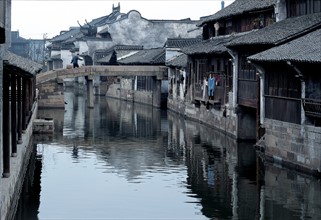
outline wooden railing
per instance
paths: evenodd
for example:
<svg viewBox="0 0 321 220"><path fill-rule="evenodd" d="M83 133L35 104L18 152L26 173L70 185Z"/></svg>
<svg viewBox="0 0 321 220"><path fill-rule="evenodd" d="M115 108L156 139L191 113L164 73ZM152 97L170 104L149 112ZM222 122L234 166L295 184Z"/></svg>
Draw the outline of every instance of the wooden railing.
<svg viewBox="0 0 321 220"><path fill-rule="evenodd" d="M315 99L302 99L303 107L305 111L305 114L308 116L316 117L321 118L321 100Z"/></svg>

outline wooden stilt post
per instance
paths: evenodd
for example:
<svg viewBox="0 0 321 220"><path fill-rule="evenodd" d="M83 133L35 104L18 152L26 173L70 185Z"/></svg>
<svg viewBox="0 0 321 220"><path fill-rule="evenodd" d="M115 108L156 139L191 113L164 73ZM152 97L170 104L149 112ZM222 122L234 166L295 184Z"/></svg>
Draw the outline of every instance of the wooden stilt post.
<svg viewBox="0 0 321 220"><path fill-rule="evenodd" d="M22 110L21 89L21 80L22 80L20 76L17 76L17 106L18 104L17 111L17 121L18 139L18 144L21 144L22 142Z"/></svg>
<svg viewBox="0 0 321 220"><path fill-rule="evenodd" d="M26 83L26 79L23 78L22 81L22 131L24 132L26 129L26 122L27 100Z"/></svg>
<svg viewBox="0 0 321 220"><path fill-rule="evenodd" d="M2 132L3 138L3 172L2 177L6 178L10 177L10 120L9 103L10 105L9 98L9 84L10 82L9 77L7 73L4 73L3 76L3 113L2 111L3 117L3 128Z"/></svg>
<svg viewBox="0 0 321 220"><path fill-rule="evenodd" d="M16 157L17 155L17 130L16 111L16 76L13 72L11 75L11 149L11 155L12 157Z"/></svg>

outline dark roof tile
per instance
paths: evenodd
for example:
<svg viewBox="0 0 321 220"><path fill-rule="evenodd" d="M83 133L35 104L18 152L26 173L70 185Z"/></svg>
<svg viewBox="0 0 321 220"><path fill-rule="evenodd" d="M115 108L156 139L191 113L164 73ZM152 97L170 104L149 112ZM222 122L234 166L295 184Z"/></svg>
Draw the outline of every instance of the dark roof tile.
<svg viewBox="0 0 321 220"><path fill-rule="evenodd" d="M316 13L314 14L306 15L297 17L289 18L275 23L264 28L258 30L245 36L238 38L230 42L227 46L229 47L245 45L266 45L268 44L273 45L277 45L298 36L299 35L317 28L317 27L321 26L321 13Z"/></svg>
<svg viewBox="0 0 321 220"><path fill-rule="evenodd" d="M270 62L275 61L287 61L304 62L317 63L321 63L321 28L315 31L289 42L262 52L251 56L248 59L252 61L263 61L261 62L268 61Z"/></svg>
<svg viewBox="0 0 321 220"><path fill-rule="evenodd" d="M180 48L192 45L201 41L202 41L202 38L168 38L165 44L166 47L169 48Z"/></svg>
<svg viewBox="0 0 321 220"><path fill-rule="evenodd" d="M80 32L80 28L78 27L74 27L72 28L68 31L66 31L62 33L61 34L54 37L49 41L53 42L60 42L65 41L71 38L75 35L79 33Z"/></svg>
<svg viewBox="0 0 321 220"><path fill-rule="evenodd" d="M145 49L138 52L131 56L125 58L118 61L118 63L123 64L165 64L165 49L163 48L153 48L151 49Z"/></svg>
<svg viewBox="0 0 321 220"><path fill-rule="evenodd" d="M210 16L205 17L205 18L198 23L198 26L201 26L208 22L218 21L217 20L234 16L243 14L243 13L271 8L276 4L277 0L235 0L234 2L222 9L216 13Z"/></svg>
<svg viewBox="0 0 321 220"><path fill-rule="evenodd" d="M110 61L110 57L111 59L113 53L115 52L118 58L129 54L134 51L136 51L143 50L143 46L139 45L115 45L110 48L106 49L100 49L95 51L96 54L100 54L104 56L104 57L96 61L98 63L107 63Z"/></svg>
<svg viewBox="0 0 321 220"><path fill-rule="evenodd" d="M182 54L175 57L166 63L166 66L173 67L180 67L184 68L187 66L188 56L186 54Z"/></svg>
<svg viewBox="0 0 321 220"><path fill-rule="evenodd" d="M23 71L32 75L34 75L41 71L42 69L42 65L29 59L19 56L9 51L6 51L5 53L4 60L8 62L4 62L4 65L7 66L13 66L22 70Z"/></svg>
<svg viewBox="0 0 321 220"><path fill-rule="evenodd" d="M226 44L232 40L244 35L248 34L250 32L242 32L244 33L239 33L230 35L226 35L214 37L207 40L204 40L191 46L182 48L182 52L183 52L188 55L199 54L219 54L227 52L227 48L225 47L225 43Z"/></svg>

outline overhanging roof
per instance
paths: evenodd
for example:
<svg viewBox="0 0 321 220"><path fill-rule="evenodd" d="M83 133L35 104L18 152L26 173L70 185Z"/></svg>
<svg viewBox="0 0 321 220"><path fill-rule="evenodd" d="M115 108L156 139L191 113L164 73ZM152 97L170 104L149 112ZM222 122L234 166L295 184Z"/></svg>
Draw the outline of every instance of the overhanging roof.
<svg viewBox="0 0 321 220"><path fill-rule="evenodd" d="M300 62L317 63L321 63L321 28L315 31L289 42L262 52L251 56L248 59L255 62L268 62L289 61Z"/></svg>
<svg viewBox="0 0 321 220"><path fill-rule="evenodd" d="M9 51L6 51L4 57L4 68L8 70L13 71L25 77L32 77L38 73L42 70L42 65L29 59L19 56Z"/></svg>

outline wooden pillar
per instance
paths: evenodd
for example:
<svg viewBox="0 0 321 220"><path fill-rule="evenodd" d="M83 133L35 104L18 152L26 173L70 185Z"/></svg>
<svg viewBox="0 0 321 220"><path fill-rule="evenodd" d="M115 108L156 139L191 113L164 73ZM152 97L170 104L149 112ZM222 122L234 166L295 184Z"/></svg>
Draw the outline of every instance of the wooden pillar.
<svg viewBox="0 0 321 220"><path fill-rule="evenodd" d="M28 77L28 79L26 79L27 85L27 93L26 91L27 98L26 96L27 100L27 117L28 115L27 122L28 125L30 113L31 107L31 100L32 96L31 89L31 81Z"/></svg>
<svg viewBox="0 0 321 220"><path fill-rule="evenodd" d="M16 108L16 74L12 73L11 76L11 147L12 147L11 151L11 155L12 157L16 157L17 155L17 131Z"/></svg>
<svg viewBox="0 0 321 220"><path fill-rule="evenodd" d="M21 144L22 142L22 105L21 94L22 96L21 89L21 82L22 78L19 76L17 76L17 108L17 126L18 140L18 144Z"/></svg>
<svg viewBox="0 0 321 220"><path fill-rule="evenodd" d="M22 131L24 132L26 129L26 117L27 111L26 113L27 109L27 101L26 96L27 98L27 91L26 93L27 88L26 83L27 83L25 78L22 78L22 112L21 110L22 116Z"/></svg>
<svg viewBox="0 0 321 220"><path fill-rule="evenodd" d="M2 132L3 138L3 172L2 177L6 178L10 177L10 112L9 108L10 103L9 98L9 84L10 82L9 77L5 72L3 75L3 113L2 111L3 119L3 128Z"/></svg>

